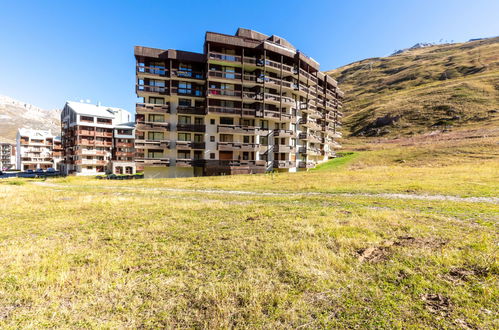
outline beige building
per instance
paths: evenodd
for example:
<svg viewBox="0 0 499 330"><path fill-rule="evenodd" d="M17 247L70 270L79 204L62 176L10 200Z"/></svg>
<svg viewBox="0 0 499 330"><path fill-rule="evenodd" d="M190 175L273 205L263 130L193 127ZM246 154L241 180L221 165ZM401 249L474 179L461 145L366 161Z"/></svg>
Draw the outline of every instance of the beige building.
<svg viewBox="0 0 499 330"><path fill-rule="evenodd" d="M59 164L62 158L61 140L59 136L54 136L50 130L39 130L20 128L17 134L17 141L16 154L17 158L16 165L17 169L22 170L32 170L41 169L45 170L49 168L59 169Z"/></svg>
<svg viewBox="0 0 499 330"><path fill-rule="evenodd" d="M61 113L62 137L64 159L62 167L65 174L86 175L94 175L114 173L119 174L135 174L134 151L134 123L131 123L131 114L123 109L78 102L67 102Z"/></svg>
<svg viewBox="0 0 499 330"><path fill-rule="evenodd" d="M204 53L193 53L169 49L165 50L135 46L137 86L136 94L143 101L136 106L136 163L138 168L143 169L146 177L174 177L250 173L261 173L272 170L292 172L306 170L335 156L335 150L339 145L336 140L340 137L341 100L343 96L335 80L321 73L317 62L299 51L287 41L277 36L269 36L250 30L239 28L235 36L206 32Z"/></svg>

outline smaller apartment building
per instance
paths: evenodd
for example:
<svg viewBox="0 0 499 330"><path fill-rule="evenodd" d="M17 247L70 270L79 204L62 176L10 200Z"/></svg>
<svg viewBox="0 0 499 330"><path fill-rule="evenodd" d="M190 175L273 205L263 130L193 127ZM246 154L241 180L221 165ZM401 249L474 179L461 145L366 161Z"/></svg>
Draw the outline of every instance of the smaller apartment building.
<svg viewBox="0 0 499 330"><path fill-rule="evenodd" d="M15 149L16 151L15 145L13 145L9 143L0 143L0 170L8 170L14 168L15 168L16 162L16 156Z"/></svg>
<svg viewBox="0 0 499 330"><path fill-rule="evenodd" d="M60 137L52 134L50 130L38 130L22 128L18 130L16 141L17 143L16 151L17 150L16 166L20 171L41 169L45 170L49 168L60 169L60 162L62 158L62 146Z"/></svg>
<svg viewBox="0 0 499 330"><path fill-rule="evenodd" d="M133 158L134 150L134 137L135 133L133 123L131 123L131 114L123 109L77 102L67 102L62 110L61 115L63 154L63 170L64 174L87 175L93 175L113 173L118 174L135 174L135 167Z"/></svg>

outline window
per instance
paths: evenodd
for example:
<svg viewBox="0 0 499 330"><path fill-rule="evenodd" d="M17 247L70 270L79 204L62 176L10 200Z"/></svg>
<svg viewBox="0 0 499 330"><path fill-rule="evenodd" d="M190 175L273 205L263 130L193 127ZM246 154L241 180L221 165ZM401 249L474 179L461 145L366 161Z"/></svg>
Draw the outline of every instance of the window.
<svg viewBox="0 0 499 330"><path fill-rule="evenodd" d="M162 132L148 132L148 140L163 140L164 138L164 133Z"/></svg>
<svg viewBox="0 0 499 330"><path fill-rule="evenodd" d="M80 120L82 121L89 122L94 122L94 117L84 116L80 116Z"/></svg>
<svg viewBox="0 0 499 330"><path fill-rule="evenodd" d="M263 129L267 129L269 128L268 121L269 120L261 120L260 127Z"/></svg>
<svg viewBox="0 0 499 330"><path fill-rule="evenodd" d="M181 124L191 124L191 117L189 116L178 116L178 123Z"/></svg>
<svg viewBox="0 0 499 330"><path fill-rule="evenodd" d="M165 104L165 102L164 98L153 97L149 97L149 103L153 104L157 104L161 105Z"/></svg>
<svg viewBox="0 0 499 330"><path fill-rule="evenodd" d="M201 134L194 134L194 142L203 142L203 135Z"/></svg>
<svg viewBox="0 0 499 330"><path fill-rule="evenodd" d="M210 153L210 159L215 159L215 153Z"/></svg>
<svg viewBox="0 0 499 330"><path fill-rule="evenodd" d="M189 133L178 133L178 140L181 141L191 141L191 134Z"/></svg>
<svg viewBox="0 0 499 330"><path fill-rule="evenodd" d="M233 135L229 134L220 134L220 141L223 142L233 142Z"/></svg>
<svg viewBox="0 0 499 330"><path fill-rule="evenodd" d="M243 136L243 143L250 143L250 136L245 136L247 135Z"/></svg>
<svg viewBox="0 0 499 330"><path fill-rule="evenodd" d="M243 152L243 160L249 160L249 152Z"/></svg>
<svg viewBox="0 0 499 330"><path fill-rule="evenodd" d="M223 70L225 78L230 79L235 79L235 68L231 67L223 67Z"/></svg>
<svg viewBox="0 0 499 330"><path fill-rule="evenodd" d="M153 79L149 80L149 84L150 86L161 87L165 87L165 83L167 83L163 80L151 80Z"/></svg>
<svg viewBox="0 0 499 330"><path fill-rule="evenodd" d="M294 139L291 139L291 146L294 146L292 147L296 146L296 139L292 138Z"/></svg>
<svg viewBox="0 0 499 330"><path fill-rule="evenodd" d="M215 119L210 119L210 123L211 125L215 125L216 121L215 123Z"/></svg>
<svg viewBox="0 0 499 330"><path fill-rule="evenodd" d="M268 145L268 137L266 136L261 136L260 139L260 144L264 145Z"/></svg>
<svg viewBox="0 0 499 330"><path fill-rule="evenodd" d="M178 91L179 94L192 94L192 87L191 83L187 82L179 82Z"/></svg>
<svg viewBox="0 0 499 330"><path fill-rule="evenodd" d="M152 158L156 159L164 157L163 156L163 152L164 151L160 150L149 149L147 153L147 158Z"/></svg>
<svg viewBox="0 0 499 330"><path fill-rule="evenodd" d="M225 125L233 125L234 123L233 118L229 117L220 117L220 124Z"/></svg>
<svg viewBox="0 0 499 330"><path fill-rule="evenodd" d="M180 159L188 159L192 158L190 156L190 151L183 150L179 150L177 154L177 158Z"/></svg>
<svg viewBox="0 0 499 330"><path fill-rule="evenodd" d="M215 136L210 136L210 142L215 142Z"/></svg>
<svg viewBox="0 0 499 330"><path fill-rule="evenodd" d="M204 120L203 117L195 117L194 119L194 123L197 125L202 125L204 124Z"/></svg>
<svg viewBox="0 0 499 330"><path fill-rule="evenodd" d="M149 121L152 122L163 122L165 121L165 117L164 115L156 114L150 114L149 117Z"/></svg>
<svg viewBox="0 0 499 330"><path fill-rule="evenodd" d="M233 91L235 88L236 87L232 84L230 84L222 83L221 85L221 89L224 90L228 90Z"/></svg>
<svg viewBox="0 0 499 330"><path fill-rule="evenodd" d="M181 106L190 107L191 105L191 100L189 99L183 98L179 98L179 106Z"/></svg>

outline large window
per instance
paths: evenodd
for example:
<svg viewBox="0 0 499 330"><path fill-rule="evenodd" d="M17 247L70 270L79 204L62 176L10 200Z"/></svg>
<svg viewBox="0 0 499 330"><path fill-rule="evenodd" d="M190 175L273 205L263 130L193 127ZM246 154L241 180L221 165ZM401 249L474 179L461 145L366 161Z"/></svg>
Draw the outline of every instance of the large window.
<svg viewBox="0 0 499 330"><path fill-rule="evenodd" d="M181 141L191 141L191 134L189 133L178 133L178 140Z"/></svg>
<svg viewBox="0 0 499 330"><path fill-rule="evenodd" d="M177 154L177 158L180 159L188 159L192 158L190 156L190 151L183 150L179 150Z"/></svg>
<svg viewBox="0 0 499 330"><path fill-rule="evenodd" d="M201 134L194 134L194 142L204 142L203 139L203 135Z"/></svg>
<svg viewBox="0 0 499 330"><path fill-rule="evenodd" d="M148 140L163 140L164 138L164 133L162 132L148 132L148 136L147 134Z"/></svg>
<svg viewBox="0 0 499 330"><path fill-rule="evenodd" d="M179 82L178 91L179 94L192 94L192 87L191 83L187 82Z"/></svg>
<svg viewBox="0 0 499 330"><path fill-rule="evenodd" d="M152 122L163 122L165 121L165 117L164 115L156 114L149 114L149 121Z"/></svg>
<svg viewBox="0 0 499 330"><path fill-rule="evenodd" d="M229 134L220 134L219 138L221 142L233 142L233 135Z"/></svg>
<svg viewBox="0 0 499 330"><path fill-rule="evenodd" d="M197 125L202 125L204 124L204 120L203 117L195 117L194 119L194 123Z"/></svg>
<svg viewBox="0 0 499 330"><path fill-rule="evenodd" d="M149 97L149 103L153 104L157 104L161 105L165 104L165 102L164 98L153 97Z"/></svg>
<svg viewBox="0 0 499 330"><path fill-rule="evenodd" d="M235 68L231 67L223 67L223 70L225 78L230 79L235 79Z"/></svg>
<svg viewBox="0 0 499 330"><path fill-rule="evenodd" d="M178 123L181 124L191 124L191 117L189 116L178 116Z"/></svg>
<svg viewBox="0 0 499 330"><path fill-rule="evenodd" d="M233 125L234 123L234 122L233 118L229 117L220 117L220 124L225 125Z"/></svg>
<svg viewBox="0 0 499 330"><path fill-rule="evenodd" d="M147 157L150 158L158 159L163 157L163 152L164 151L160 150L149 149L147 153Z"/></svg>
<svg viewBox="0 0 499 330"><path fill-rule="evenodd" d="M189 99L183 98L179 98L179 106L181 106L190 107L191 105L191 100Z"/></svg>

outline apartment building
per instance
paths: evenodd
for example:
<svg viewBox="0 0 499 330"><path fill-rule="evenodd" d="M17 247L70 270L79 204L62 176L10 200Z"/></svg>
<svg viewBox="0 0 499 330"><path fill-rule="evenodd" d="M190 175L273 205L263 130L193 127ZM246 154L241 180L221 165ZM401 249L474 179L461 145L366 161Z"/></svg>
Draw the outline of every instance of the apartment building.
<svg viewBox="0 0 499 330"><path fill-rule="evenodd" d="M239 28L234 36L210 32L206 33L203 54L169 49L165 50L135 46L136 68L136 94L142 101L136 105L136 164L144 173L146 177L171 177L255 173L261 173L272 170L294 172L308 169L335 156L335 149L339 147L342 92L338 88L336 81L320 72L319 63L307 56L281 37L265 35L251 30Z"/></svg>
<svg viewBox="0 0 499 330"><path fill-rule="evenodd" d="M17 141L16 154L17 154L16 165L17 169L22 170L32 170L41 169L45 170L49 168L59 169L59 165L62 158L61 138L52 134L50 130L40 130L21 128L18 131L16 141Z"/></svg>
<svg viewBox="0 0 499 330"><path fill-rule="evenodd" d="M119 174L135 174L134 151L134 141L135 137L134 124L131 120L131 114L123 109L85 103L77 102L66 102L61 114L63 161L62 170L64 174L87 175L95 175L112 173Z"/></svg>
<svg viewBox="0 0 499 330"><path fill-rule="evenodd" d="M15 149L16 151L15 145L8 143L0 143L0 170L8 170L16 167L16 156Z"/></svg>

